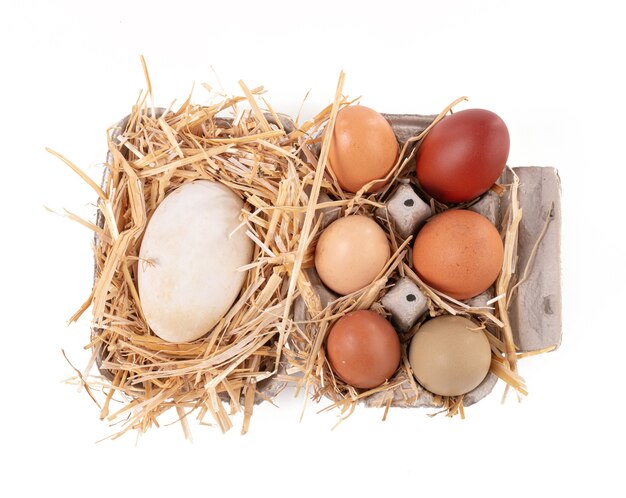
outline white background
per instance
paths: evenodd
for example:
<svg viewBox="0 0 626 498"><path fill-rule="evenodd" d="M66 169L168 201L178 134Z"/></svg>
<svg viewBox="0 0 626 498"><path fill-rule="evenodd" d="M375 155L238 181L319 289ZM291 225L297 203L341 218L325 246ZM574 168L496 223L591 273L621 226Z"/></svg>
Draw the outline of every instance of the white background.
<svg viewBox="0 0 626 498"><path fill-rule="evenodd" d="M518 496L578 493L622 497L624 427L623 390L625 249L623 233L624 127L624 25L618 2L364 2L346 7L338 2L136 2L111 0L104 2L2 2L0 9L0 139L2 151L0 183L1 406L0 410L1 496L25 496L34 492L58 496L342 496L427 496L428 491L446 495ZM333 432L337 413L317 415L311 406L300 423L302 400L282 395L278 407L258 406L248 436L192 425L194 443L186 442L178 425L115 441L95 442L113 433L89 398L62 381L74 374L60 352L63 348L79 368L85 366L89 319L67 328L66 321L89 294L92 276L91 235L86 229L44 210L66 208L88 218L94 214L94 194L73 172L43 150L46 145L61 152L98 180L105 155L105 129L127 113L145 84L138 55L147 59L158 105L184 100L196 81L195 102L204 103L203 81L235 93L240 77L250 86L265 85L273 108L295 115L306 92L312 90L302 113L309 118L332 99L340 69L347 71L346 93L381 112L436 113L456 97L468 94L471 106L492 109L506 121L512 138L509 164L558 166L563 182L563 255L564 341L558 352L523 361L520 367L531 391L527 399L500 404L501 383L490 397L466 411L467 420L428 417L425 411L393 410L383 424L380 411L362 409Z"/></svg>

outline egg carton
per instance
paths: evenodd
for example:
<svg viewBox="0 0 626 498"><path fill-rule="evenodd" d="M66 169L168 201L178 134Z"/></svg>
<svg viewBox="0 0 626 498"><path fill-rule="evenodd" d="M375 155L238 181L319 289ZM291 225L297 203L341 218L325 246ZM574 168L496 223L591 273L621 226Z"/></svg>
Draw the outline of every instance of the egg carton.
<svg viewBox="0 0 626 498"><path fill-rule="evenodd" d="M510 304L509 313L515 343L521 353L559 347L561 340L561 274L560 251L561 229L560 178L555 167L506 167L498 183L503 184L511 183L514 173L519 177L518 201L523 213L518 232L517 271L521 273L527 267L537 241L541 238L525 281L519 286ZM399 182L378 214L383 218L386 211L397 232L404 238L415 233L431 214L430 206L410 183ZM390 313L392 323L399 332L407 332L427 311L427 300L416 284L407 278L402 278L393 283L381 300L382 306ZM404 407L437 407L433 394L425 390L415 399L412 382L402 369L389 381L401 383L394 390L374 394L361 401L368 406L381 406L391 402L391 406ZM424 131L437 116L431 115L383 114L390 124L400 145ZM469 208L489 219L497 227L509 207L510 199L508 190L501 196L490 190ZM499 378L490 372L482 383L463 398L464 406L470 406L488 395L493 389ZM310 270L309 277L323 304L337 297L323 285L314 270ZM471 306L485 307L494 296L493 288L468 301ZM297 302L294 310L296 322L304 317L305 310L302 302ZM545 234L541 237L547 215L550 219Z"/></svg>
<svg viewBox="0 0 626 498"><path fill-rule="evenodd" d="M560 179L557 170L551 167L507 167L498 183L509 183L513 172L520 178L518 198L523 215L519 228L517 268L523 270L532 256L533 248L544 227L546 212L550 217L550 222L534 256L534 262L527 278L518 288L509 310L515 342L521 352L534 351L559 346L561 342L561 276L560 253L561 228ZM401 332L407 332L427 310L426 299L416 285L408 279L400 279L391 286L381 300L383 307L390 313L392 323ZM416 231L430 215L430 207L409 183L400 182L387 200L385 209L399 234L404 237ZM390 123L400 145L419 134L435 119L435 115L382 114ZM391 381L404 381L393 392L391 406L406 407L437 407L431 394L424 390L418 399L412 399L414 392L410 381L402 369ZM469 208L483 215L498 225L508 206L508 195L499 196L490 190ZM255 403L270 399L286 387L286 382L272 377L258 383ZM497 382L497 377L491 372L478 387L464 396L464 407L475 403L489 394ZM314 269L308 269L308 275L324 306L338 297L321 282ZM380 406L388 401L389 392L383 392L367 397L363 402L368 406ZM302 299L296 299L293 313L295 322L305 319L306 309ZM486 306L494 291L490 290L470 300L469 305ZM115 141L127 126L128 115L113 128L111 138ZM112 381L112 373L101 367L102 351L96 351L96 364L103 375ZM280 116L281 125L289 132L295 128L290 118ZM324 227L337 218L338 213L334 210L325 216ZM105 224L102 215L98 213L96 223L101 227ZM265 114L270 123L277 124L273 115ZM283 360L279 373L284 373L288 367ZM157 115L164 113L166 109L156 108ZM101 184L106 184L107 169ZM320 201L324 200L325 193L320 193Z"/></svg>

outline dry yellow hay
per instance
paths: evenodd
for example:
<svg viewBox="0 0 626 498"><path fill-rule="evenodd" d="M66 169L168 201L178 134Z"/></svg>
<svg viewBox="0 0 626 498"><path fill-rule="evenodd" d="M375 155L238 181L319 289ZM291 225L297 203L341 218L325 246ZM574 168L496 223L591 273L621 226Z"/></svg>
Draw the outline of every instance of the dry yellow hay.
<svg viewBox="0 0 626 498"><path fill-rule="evenodd" d="M516 183L498 188L510 191L512 209L503 226L506 258L497 285L497 313L466 306L426 286L413 271L406 255L410 239L399 239L388 219L379 219L390 240L393 256L375 281L366 288L337 300L324 309L305 271L313 266L315 245L320 232L324 208L337 207L346 215L358 213L373 217L399 178L411 178L414 144L431 129L405 143L397 163L388 176L389 183L377 193L345 194L326 167L330 133L338 110L351 103L342 94L344 77L341 73L334 101L310 121L295 126L289 118L277 115L270 105L264 113L256 100L264 89L250 89L240 81L243 96L225 98L210 106L193 105L189 97L178 109L154 109L150 80L147 93L142 94L126 120L109 131L109 158L101 188L60 153L52 152L86 180L98 197L98 220L96 224L67 215L95 231L95 279L93 291L71 320L75 320L92 305L91 363L85 372L76 371L80 382L99 407L101 419L122 424L114 438L132 429L142 432L159 425L158 417L173 407L189 438L188 417L193 414L203 424L208 413L224 432L232 426L230 414L244 412L242 433L247 432L255 400L270 399L282 383L289 380L315 400L327 398L346 415L353 412L358 401L381 392L392 394L384 398L385 416L396 393L409 405L424 392L413 379L405 352L398 374L385 385L360 393L333 376L324 354L324 340L334 321L350 310L371 308L383 312L378 300L399 276L407 276L417 283L429 299L430 314L463 313L489 327L493 354L492 371L520 393L527 391L516 369L517 358L506 313L515 267L516 230L521 214L516 203ZM197 178L220 182L237 192L245 201L241 222L255 245L254 261L242 269L248 273L240 297L223 319L205 337L188 344L170 344L151 334L145 321L134 280L142 235L153 211L170 191ZM305 301L310 320L294 325L291 306L299 296ZM435 399L448 414L463 413L462 397ZM89 372L95 363L104 376L94 378ZM442 112L432 126L464 98L460 98ZM327 192L333 201L318 202L319 192ZM433 213L446 208L432 202ZM400 338L406 346L410 333ZM123 402L113 410L113 399ZM314 152L321 141L321 153Z"/></svg>
<svg viewBox="0 0 626 498"><path fill-rule="evenodd" d="M302 283L297 267L302 263L307 244L301 242L311 228L308 187L324 178L298 155L297 145L313 122L297 127L287 118L278 116L270 107L265 115L256 101L263 88L249 89L240 81L244 96L228 98L208 106L192 105L188 99L177 109L159 110L147 104L151 91L142 95L126 120L109 132L109 157L102 188L64 157L52 151L86 181L98 195L98 224L78 220L95 231L95 279L93 292L71 320L75 320L92 305L93 320L90 347L93 353L90 365L97 364L104 377L93 380L88 369L78 377L100 407L100 417L111 422L123 420L114 438L133 428L143 432L158 424L159 415L174 407L189 437L187 418L193 413L202 424L209 413L224 432L232 426L229 415L244 411L242 434L248 430L253 403L276 393L277 385L260 386L261 381L269 382L281 366L281 351L292 328L288 310ZM150 216L169 192L196 179L216 180L231 188L245 200L241 221L255 245L254 262L242 269L248 273L239 299L208 335L192 343L171 344L151 334L143 316L135 282L141 238ZM97 402L94 388L100 388L104 398ZM112 399L123 401L119 408L113 408ZM228 412L223 400L231 405Z"/></svg>

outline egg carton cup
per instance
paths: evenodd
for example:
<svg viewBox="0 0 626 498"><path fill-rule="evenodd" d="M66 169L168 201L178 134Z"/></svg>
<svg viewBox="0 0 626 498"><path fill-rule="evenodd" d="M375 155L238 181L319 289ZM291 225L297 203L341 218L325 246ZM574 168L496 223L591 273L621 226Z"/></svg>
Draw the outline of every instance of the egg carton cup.
<svg viewBox="0 0 626 498"><path fill-rule="evenodd" d="M561 229L560 180L557 170L551 167L507 167L497 183L503 186L489 191L465 207L487 217L496 227L500 227L511 208L511 190L505 187L512 184L515 174L519 180L517 195L518 204L523 214L518 229L515 262L515 277L519 283L512 295L508 311L515 344L519 353L537 353L555 349L561 344L561 291L560 236ZM373 290L380 296L371 303L370 307L388 316L400 335L403 346L403 360L397 372L387 383L394 388L373 389L366 396L351 387L319 390L313 397L318 401L324 398L333 401L333 406L347 410L352 403L361 403L371 407L416 407L441 408L447 402L446 409L457 412L461 398L446 400L427 391L418 384L410 372L406 350L416 326L430 315L440 314L442 310L431 303L413 279L399 276L396 271L389 279L383 289ZM383 196L384 205L374 213L383 227L389 221L401 240L413 234L432 214L431 201L411 176L402 178ZM432 115L382 114L390 123L400 145L422 133L437 117ZM492 391L499 378L492 369L480 385L462 397L462 406L469 406L481 400ZM339 298L321 282L313 267L307 271L313 289L324 307ZM468 306L493 311L494 286L467 302ZM299 299L294 305L294 321L304 327L309 317L303 299ZM326 361L326 366L313 374L323 386L331 384L332 371ZM336 214L321 223L323 228L336 218ZM411 262L410 244L404 261ZM411 157L414 144L405 153ZM487 331L495 331L487 321Z"/></svg>

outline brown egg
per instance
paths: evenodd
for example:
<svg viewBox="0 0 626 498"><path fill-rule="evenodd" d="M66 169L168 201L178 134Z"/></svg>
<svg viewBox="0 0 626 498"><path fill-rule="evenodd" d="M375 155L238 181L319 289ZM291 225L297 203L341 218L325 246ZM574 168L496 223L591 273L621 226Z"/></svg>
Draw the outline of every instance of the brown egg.
<svg viewBox="0 0 626 498"><path fill-rule="evenodd" d="M491 351L488 339L482 329L478 329L478 325L466 318L450 315L435 317L421 325L411 342L409 349L409 361L414 375L420 384L432 393L444 396L457 396L470 392L481 383L489 371L491 362Z"/></svg>
<svg viewBox="0 0 626 498"><path fill-rule="evenodd" d="M368 389L377 387L393 376L399 364L401 355L399 338L393 327L385 318L370 310L361 310L346 314L335 323L331 330L328 338L326 351L333 372L346 383L356 388Z"/></svg>
<svg viewBox="0 0 626 498"><path fill-rule="evenodd" d="M440 202L454 203L468 201L486 192L495 182L502 173L508 157L510 142L508 130L502 119L492 112L482 109L467 109L447 116L434 126L422 142L417 152L416 163L418 180L423 189Z"/></svg>
<svg viewBox="0 0 626 498"><path fill-rule="evenodd" d="M417 234L413 249L413 266L421 279L435 289L459 300L465 300L480 294L491 286L497 278L503 262L503 244L498 231L488 219L474 212L465 210L448 210L431 218Z"/></svg>
<svg viewBox="0 0 626 498"><path fill-rule="evenodd" d="M384 178L392 169L398 157L399 148L397 140L391 126L381 114L365 106L357 105L343 108L337 115L329 152L329 167L334 173L342 189L355 193L370 181ZM367 190L376 191L383 186L385 182L378 182Z"/></svg>
<svg viewBox="0 0 626 498"><path fill-rule="evenodd" d="M356 291L372 283L387 262L390 256L390 246L384 231L373 219L361 215L353 215L338 219L329 225L322 233L317 244L315 254L315 267L323 283L332 290L342 295L346 295Z"/></svg>

